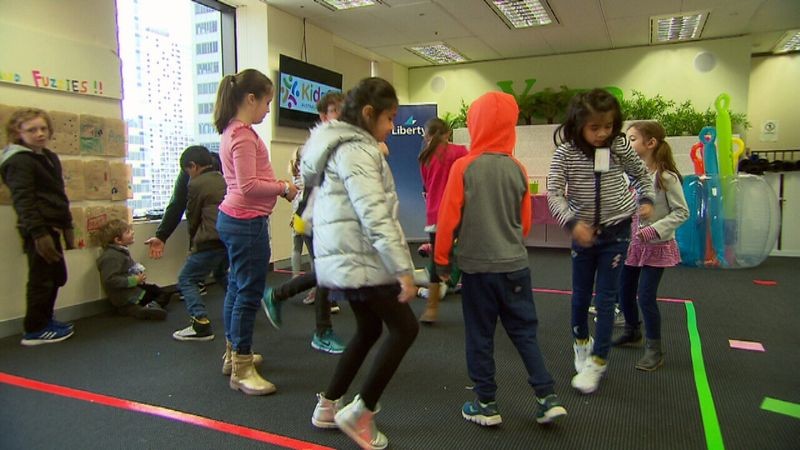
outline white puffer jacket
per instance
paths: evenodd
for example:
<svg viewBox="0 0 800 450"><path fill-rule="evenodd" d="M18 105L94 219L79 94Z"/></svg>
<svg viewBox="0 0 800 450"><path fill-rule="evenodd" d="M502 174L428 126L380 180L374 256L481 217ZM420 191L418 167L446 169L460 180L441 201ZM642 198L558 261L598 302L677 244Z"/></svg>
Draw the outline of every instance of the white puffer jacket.
<svg viewBox="0 0 800 450"><path fill-rule="evenodd" d="M391 170L379 150L377 140L363 129L340 121L332 121L315 127L302 152L301 173L307 189L311 189L312 180L324 169L324 179L317 191L313 207L313 237L316 276L319 285L330 288L348 289L396 283L398 275L413 273L413 265L406 240L398 219L398 199ZM324 168L326 150L339 145Z"/></svg>

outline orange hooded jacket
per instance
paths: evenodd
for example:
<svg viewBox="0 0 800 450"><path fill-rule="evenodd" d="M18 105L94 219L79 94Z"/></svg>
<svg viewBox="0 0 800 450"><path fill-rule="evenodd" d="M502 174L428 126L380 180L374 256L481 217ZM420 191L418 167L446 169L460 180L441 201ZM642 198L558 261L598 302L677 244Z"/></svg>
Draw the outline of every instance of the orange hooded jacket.
<svg viewBox="0 0 800 450"><path fill-rule="evenodd" d="M466 273L494 273L515 271L528 266L527 250L523 242L531 227L531 200L526 169L513 155L516 139L515 128L519 111L514 97L506 93L490 92L479 97L468 110L467 121L471 142L469 154L455 162L451 169L439 211L434 256L438 274L447 274L454 238L458 238L458 266Z"/></svg>

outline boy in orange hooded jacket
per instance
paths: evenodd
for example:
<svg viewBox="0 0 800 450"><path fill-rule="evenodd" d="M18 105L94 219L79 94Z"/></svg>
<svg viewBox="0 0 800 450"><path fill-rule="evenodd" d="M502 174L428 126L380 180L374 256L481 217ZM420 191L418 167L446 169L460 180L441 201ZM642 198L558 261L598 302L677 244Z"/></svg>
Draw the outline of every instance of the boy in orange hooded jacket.
<svg viewBox="0 0 800 450"><path fill-rule="evenodd" d="M439 211L434 257L439 276L446 280L450 270L450 255L454 240L458 238L457 264L462 270L462 306L465 325L467 366L477 399L463 404L462 415L465 419L486 426L498 425L502 421L495 399L497 388L495 381L494 338L498 316L528 370L528 382L534 389L538 407L535 420L542 425L567 414L554 391L554 382L546 367L537 340L537 316L532 294L527 250L523 242L531 227L531 203L526 169L513 155L518 107L512 95L492 91L480 97L470 106L466 120L472 145L469 154L453 163Z"/></svg>

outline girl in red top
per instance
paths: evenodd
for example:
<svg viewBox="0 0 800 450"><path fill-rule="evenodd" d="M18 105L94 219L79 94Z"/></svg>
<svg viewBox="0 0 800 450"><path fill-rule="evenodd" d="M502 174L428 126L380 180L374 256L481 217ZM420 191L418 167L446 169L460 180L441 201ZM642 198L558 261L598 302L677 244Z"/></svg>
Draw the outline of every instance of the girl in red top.
<svg viewBox="0 0 800 450"><path fill-rule="evenodd" d="M424 140L425 145L418 157L423 184L423 195L426 200L426 224L425 231L430 234L431 248L435 246L436 225L439 208L451 168L454 162L468 153L467 148L462 145L453 144L449 142L452 132L448 125L442 119L434 118L426 122ZM440 280L432 263L429 272L430 278L429 293L426 308L419 320L424 323L431 324L436 321L438 313L438 303L442 296L440 289Z"/></svg>

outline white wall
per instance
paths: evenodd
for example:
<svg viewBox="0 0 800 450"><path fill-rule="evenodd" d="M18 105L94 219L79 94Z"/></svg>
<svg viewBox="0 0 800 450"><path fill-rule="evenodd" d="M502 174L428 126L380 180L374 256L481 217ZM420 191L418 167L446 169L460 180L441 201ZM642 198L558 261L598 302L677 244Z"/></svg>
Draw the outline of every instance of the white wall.
<svg viewBox="0 0 800 450"><path fill-rule="evenodd" d="M800 76L800 53L775 56L763 56L752 58L749 83L749 101L748 118L752 126L746 143L752 150L773 150L800 149L800 90L799 86ZM763 123L768 120L778 121L778 138L776 142L767 141L762 139L760 131ZM800 153L795 157L800 158Z"/></svg>

